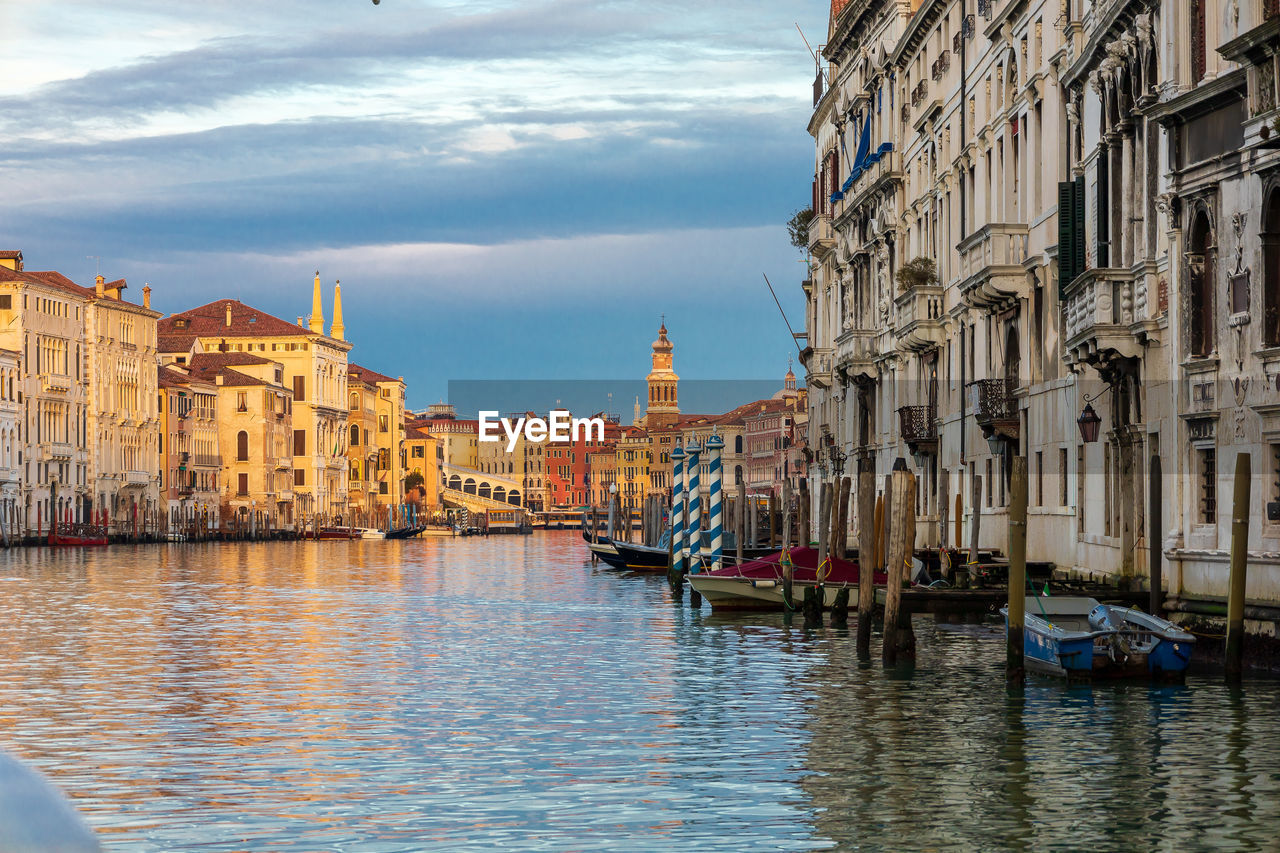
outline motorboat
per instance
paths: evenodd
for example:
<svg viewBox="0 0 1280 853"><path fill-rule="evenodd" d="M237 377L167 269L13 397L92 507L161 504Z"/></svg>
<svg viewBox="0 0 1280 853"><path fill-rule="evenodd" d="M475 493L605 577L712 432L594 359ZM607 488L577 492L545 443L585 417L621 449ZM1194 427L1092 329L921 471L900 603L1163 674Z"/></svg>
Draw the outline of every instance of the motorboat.
<svg viewBox="0 0 1280 853"><path fill-rule="evenodd" d="M716 610L779 610L799 607L803 602L805 589L817 584L818 550L811 547L796 547L786 551L792 565L792 591L790 603L784 599L784 552L778 551L758 559L724 565L718 570L689 573L685 580ZM840 589L850 589L851 600L856 600L859 575L858 562L833 557L823 574L823 607L831 607ZM873 573L873 583L883 586L887 577L881 570Z"/></svg>
<svg viewBox="0 0 1280 853"><path fill-rule="evenodd" d="M1023 640L1025 666L1031 670L1075 680L1104 677L1182 678L1189 664L1195 644L1195 637L1167 620L1133 608L1099 603L1096 599L1082 596L1027 596L1025 600ZM1008 607L1000 609L1005 618L1007 631Z"/></svg>

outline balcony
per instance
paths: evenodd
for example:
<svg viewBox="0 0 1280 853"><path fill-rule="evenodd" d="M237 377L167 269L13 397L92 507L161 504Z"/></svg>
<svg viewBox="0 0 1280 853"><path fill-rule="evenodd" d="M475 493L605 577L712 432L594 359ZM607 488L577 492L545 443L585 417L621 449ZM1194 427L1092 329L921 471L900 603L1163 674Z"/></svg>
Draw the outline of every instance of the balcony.
<svg viewBox="0 0 1280 853"><path fill-rule="evenodd" d="M1062 308L1068 359L1097 366L1119 358L1141 357L1145 333L1135 335L1131 328L1138 318L1134 274L1129 270L1110 268L1094 268L1086 271L1064 286Z"/></svg>
<svg viewBox="0 0 1280 853"><path fill-rule="evenodd" d="M67 461L71 460L74 452L74 447L70 443L62 442L44 442L42 446L44 453L44 459L47 461Z"/></svg>
<svg viewBox="0 0 1280 853"><path fill-rule="evenodd" d="M804 361L807 372L806 384L811 387L828 388L832 385L833 355L831 348L815 348Z"/></svg>
<svg viewBox="0 0 1280 853"><path fill-rule="evenodd" d="M196 454L194 463L196 467L213 468L222 468L222 458L220 455Z"/></svg>
<svg viewBox="0 0 1280 853"><path fill-rule="evenodd" d="M993 379L977 380L969 384L970 407L985 438L1001 437L1016 442L1019 435L1019 416L1017 402L1013 394L1015 386L1009 379Z"/></svg>
<svg viewBox="0 0 1280 853"><path fill-rule="evenodd" d="M1026 298L1028 294L1027 273L1023 266L1028 251L1029 231L1027 225L1010 223L990 223L980 228L959 243L961 284L960 291L962 300L970 307L982 309L997 309L1019 298Z"/></svg>
<svg viewBox="0 0 1280 853"><path fill-rule="evenodd" d="M898 409L901 436L908 445L913 454L920 453L936 454L938 446L938 437L936 425L937 415L935 406L918 405L916 406L903 406Z"/></svg>
<svg viewBox="0 0 1280 853"><path fill-rule="evenodd" d="M836 340L836 368L851 378L862 376L872 378L876 376L875 360L877 355L875 344L876 330L850 329L841 334Z"/></svg>
<svg viewBox="0 0 1280 853"><path fill-rule="evenodd" d="M39 379L42 391L46 393L67 393L72 388L74 381L70 376L59 373L51 373L48 372L39 374Z"/></svg>
<svg viewBox="0 0 1280 853"><path fill-rule="evenodd" d="M820 260L826 257L836 246L836 238L831 216L818 213L811 220L808 233L810 250L813 255Z"/></svg>
<svg viewBox="0 0 1280 853"><path fill-rule="evenodd" d="M943 305L943 287L939 285L917 285L898 295L895 300L896 316L895 332L900 347L910 351L922 352L941 346L944 342Z"/></svg>
<svg viewBox="0 0 1280 853"><path fill-rule="evenodd" d="M124 472L123 481L125 486L146 486L150 484L152 480L152 476L148 471L131 470Z"/></svg>

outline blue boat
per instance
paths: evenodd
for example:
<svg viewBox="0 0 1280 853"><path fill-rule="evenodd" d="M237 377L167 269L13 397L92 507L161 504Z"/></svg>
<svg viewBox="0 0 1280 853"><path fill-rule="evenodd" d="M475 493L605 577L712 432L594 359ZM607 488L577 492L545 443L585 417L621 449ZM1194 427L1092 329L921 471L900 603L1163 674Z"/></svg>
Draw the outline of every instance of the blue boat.
<svg viewBox="0 0 1280 853"><path fill-rule="evenodd" d="M1191 658L1196 638L1168 621L1132 608L1101 604L1093 598L1077 596L1046 597L1028 596L1025 600L1024 625L1024 663L1027 669L1075 680L1096 678L1127 677L1162 679L1183 677ZM1007 606L1000 611L1005 616L1007 629L1007 610Z"/></svg>

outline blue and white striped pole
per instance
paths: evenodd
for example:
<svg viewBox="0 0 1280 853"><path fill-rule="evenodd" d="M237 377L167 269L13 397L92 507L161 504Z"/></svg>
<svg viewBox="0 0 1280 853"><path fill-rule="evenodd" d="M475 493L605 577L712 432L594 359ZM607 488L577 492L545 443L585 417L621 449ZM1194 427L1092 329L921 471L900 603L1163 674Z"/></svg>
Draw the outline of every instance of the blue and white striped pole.
<svg viewBox="0 0 1280 853"><path fill-rule="evenodd" d="M708 485L709 499L709 529L711 552L711 567L713 571L721 568L723 543L722 494L722 452L725 442L713 430L713 434L707 441L705 446L709 457Z"/></svg>
<svg viewBox="0 0 1280 853"><path fill-rule="evenodd" d="M688 571L692 574L700 573L700 563L699 556L701 541L700 478L699 467L701 448L695 437L685 449L687 459L688 509L687 531L688 551Z"/></svg>
<svg viewBox="0 0 1280 853"><path fill-rule="evenodd" d="M671 522L672 528L672 563L671 570L673 578L681 580L684 570L684 544L685 540L684 519L684 467L683 463L685 455L683 449L677 445L671 452L673 466Z"/></svg>

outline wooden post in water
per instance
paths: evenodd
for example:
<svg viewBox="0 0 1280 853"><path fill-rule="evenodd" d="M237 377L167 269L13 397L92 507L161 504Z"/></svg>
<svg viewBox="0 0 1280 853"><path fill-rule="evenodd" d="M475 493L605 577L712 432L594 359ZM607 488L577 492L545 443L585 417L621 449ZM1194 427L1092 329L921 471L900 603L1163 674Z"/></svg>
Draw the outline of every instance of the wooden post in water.
<svg viewBox="0 0 1280 853"><path fill-rule="evenodd" d="M981 495L982 479L981 475L974 475L972 479L973 491L973 508L971 516L970 545L966 569L966 576L972 578L975 573L978 557L981 516Z"/></svg>
<svg viewBox="0 0 1280 853"><path fill-rule="evenodd" d="M824 592L820 581L823 564L829 555L830 537L830 522L833 489L831 483L822 481L819 494L819 532L817 563L817 572L814 585L805 588L804 607L806 624L815 624L820 621Z"/></svg>
<svg viewBox="0 0 1280 853"><path fill-rule="evenodd" d="M793 570L789 557L789 550L792 544L791 529L791 486L789 479L782 482L782 496L784 520L782 532L782 545L784 552L788 555L787 559L780 561L783 575L783 597L788 607L791 606L791 599L793 587Z"/></svg>
<svg viewBox="0 0 1280 853"><path fill-rule="evenodd" d="M883 629L882 658L884 666L893 666L897 663L898 641L898 630L901 614L902 582L903 566L907 545L907 517L908 504L907 491L911 474L900 470L892 473L886 503L891 509L888 515L891 520L889 535L886 600Z"/></svg>
<svg viewBox="0 0 1280 853"><path fill-rule="evenodd" d="M758 541L758 509L756 496L752 495L749 499L748 513L749 537L750 547L755 548L759 546Z"/></svg>
<svg viewBox="0 0 1280 853"><path fill-rule="evenodd" d="M1225 675L1228 683L1237 683L1241 681L1243 669L1244 613L1247 572L1247 553L1249 520L1251 457L1249 453L1237 452L1236 459L1232 515L1227 631L1225 651Z"/></svg>
<svg viewBox="0 0 1280 853"><path fill-rule="evenodd" d="M963 499L959 486L954 499L954 536L952 542L952 547L958 556L962 545Z"/></svg>
<svg viewBox="0 0 1280 853"><path fill-rule="evenodd" d="M884 518L884 501L888 495L876 495L875 502L873 528L872 566L877 569L883 569L885 565L884 546L885 537L883 532Z"/></svg>
<svg viewBox="0 0 1280 853"><path fill-rule="evenodd" d="M874 603L874 553L876 549L876 532L873 520L876 513L875 490L875 476L873 472L865 471L858 475L858 543L859 551L857 653L859 660L870 660L870 641Z"/></svg>
<svg viewBox="0 0 1280 853"><path fill-rule="evenodd" d="M1026 593L1026 553L1028 489L1027 459L1023 455L1012 459L1011 482L1011 501L1008 512L1009 565L1008 582L1006 665L1006 678L1009 683L1020 685L1024 679L1024 616Z"/></svg>
<svg viewBox="0 0 1280 853"><path fill-rule="evenodd" d="M1163 611L1162 546L1162 508L1163 510L1161 461L1158 454L1152 454L1149 466L1149 522L1147 540L1149 556L1149 584L1150 588L1149 613L1161 618Z"/></svg>
<svg viewBox="0 0 1280 853"><path fill-rule="evenodd" d="M739 566L743 563L746 533L746 525L745 521L747 509L746 502L746 489L745 482L738 482L737 487L735 540L736 538L736 555Z"/></svg>
<svg viewBox="0 0 1280 853"><path fill-rule="evenodd" d="M836 558L845 559L847 554L847 520L851 482L849 477L842 477L838 483L833 486L833 520L834 542L830 556L833 562ZM832 625L841 626L847 625L849 594L848 586L844 585L837 592L831 610Z"/></svg>
<svg viewBox="0 0 1280 853"><path fill-rule="evenodd" d="M801 478L800 483L798 502L798 514L799 518L797 542L798 547L808 547L811 541L810 519L811 515L810 498L807 478Z"/></svg>

